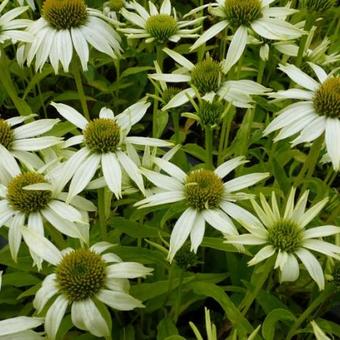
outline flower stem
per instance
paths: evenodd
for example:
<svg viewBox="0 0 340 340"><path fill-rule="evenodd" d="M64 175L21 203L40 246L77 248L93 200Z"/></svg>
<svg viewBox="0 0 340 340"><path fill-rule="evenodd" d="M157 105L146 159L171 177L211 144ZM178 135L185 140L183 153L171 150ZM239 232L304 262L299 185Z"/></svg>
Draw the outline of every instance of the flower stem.
<svg viewBox="0 0 340 340"><path fill-rule="evenodd" d="M182 288L183 284L184 274L185 270L181 269L179 279L179 284L177 290L177 294L175 303L175 307L174 322L176 323L178 319L180 311L181 300L182 296Z"/></svg>
<svg viewBox="0 0 340 340"><path fill-rule="evenodd" d="M306 34L302 36L299 47L298 53L295 64L299 68L302 62L305 49L308 38L308 34ZM310 14L306 16L306 19L304 29L308 33L311 29L313 25L314 21L314 16L312 13L308 13Z"/></svg>
<svg viewBox="0 0 340 340"><path fill-rule="evenodd" d="M32 114L32 112L29 106L23 99L18 96L17 91L11 78L9 67L10 67L9 62L4 50L0 49L0 81L4 88L14 105L16 109L21 116Z"/></svg>
<svg viewBox="0 0 340 340"><path fill-rule="evenodd" d="M210 126L206 126L205 129L205 140L206 158L206 166L210 169L214 168L213 167L213 137L212 130Z"/></svg>
<svg viewBox="0 0 340 340"><path fill-rule="evenodd" d="M328 299L334 292L334 287L331 286L333 285L329 285L324 291L319 294L316 298L298 318L290 329L286 338L286 340L290 340L294 335L295 331L299 328L302 323L309 318L309 317L315 310L318 307Z"/></svg>
<svg viewBox="0 0 340 340"><path fill-rule="evenodd" d="M307 180L311 177L313 173L322 147L323 141L323 136L319 136L314 142L307 157L299 174L295 181L295 186L297 186L301 183L303 179Z"/></svg>
<svg viewBox="0 0 340 340"><path fill-rule="evenodd" d="M79 97L82 109L84 115L87 120L90 120L90 116L87 104L86 96L83 85L81 76L81 72L80 65L75 62L74 61L71 67L72 67L72 71L76 85L77 90Z"/></svg>
<svg viewBox="0 0 340 340"><path fill-rule="evenodd" d="M98 191L97 196L98 194L98 212L99 222L102 239L104 240L106 239L107 231L105 204L105 188L99 188Z"/></svg>
<svg viewBox="0 0 340 340"><path fill-rule="evenodd" d="M180 116L179 112L175 109L171 114L172 114L172 117L174 129L175 141L176 145L179 144L180 144L180 129L179 122Z"/></svg>
<svg viewBox="0 0 340 340"><path fill-rule="evenodd" d="M224 150L226 149L228 143L230 127L232 120L232 118L228 116L231 115L230 109L232 105L233 104L229 103L222 117L222 126L219 138L218 157L218 165L220 165L223 161Z"/></svg>

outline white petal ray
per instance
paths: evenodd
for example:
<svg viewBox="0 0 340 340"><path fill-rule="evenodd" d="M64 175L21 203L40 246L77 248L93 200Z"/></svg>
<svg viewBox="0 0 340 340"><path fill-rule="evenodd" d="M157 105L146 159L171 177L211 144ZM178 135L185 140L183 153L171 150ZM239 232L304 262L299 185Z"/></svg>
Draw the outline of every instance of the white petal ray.
<svg viewBox="0 0 340 340"><path fill-rule="evenodd" d="M267 245L258 252L248 263L249 266L252 266L257 264L272 256L275 252L275 250L271 245Z"/></svg>
<svg viewBox="0 0 340 340"><path fill-rule="evenodd" d="M174 164L164 159L160 158L155 158L154 160L155 164L161 168L164 171L171 176L183 183L185 180L187 175L186 175L184 171Z"/></svg>
<svg viewBox="0 0 340 340"><path fill-rule="evenodd" d="M34 122L23 125L15 129L14 132L15 137L20 139L24 138L35 137L35 136L40 135L48 131L53 128L53 126L59 122L59 119L42 119Z"/></svg>
<svg viewBox="0 0 340 340"><path fill-rule="evenodd" d="M112 308L116 310L127 311L132 310L136 308L140 308L144 307L142 303L138 300L130 295L124 292L114 291L103 289L102 288L96 296L99 300L108 305Z"/></svg>
<svg viewBox="0 0 340 340"><path fill-rule="evenodd" d="M191 246L190 251L192 251L195 253L197 253L198 248L202 242L204 237L205 229L205 221L201 213L198 213L194 222L192 229L190 233Z"/></svg>
<svg viewBox="0 0 340 340"><path fill-rule="evenodd" d="M8 319L2 320L0 322L0 337L4 339L11 340L11 339L15 340L19 340L19 338L16 338L16 334L12 334L14 333L18 333L27 330L35 328L43 324L44 320L43 318L34 317L20 316L12 318Z"/></svg>
<svg viewBox="0 0 340 340"><path fill-rule="evenodd" d="M322 83L328 78L328 77L327 73L324 70L324 69L317 65L311 62L308 62L309 66L311 67L318 78L321 84Z"/></svg>
<svg viewBox="0 0 340 340"><path fill-rule="evenodd" d="M14 261L17 262L17 257L19 250L22 238L21 229L23 227L25 219L25 215L21 213L17 213L10 222L9 226L8 237L8 241L11 255Z"/></svg>
<svg viewBox="0 0 340 340"><path fill-rule="evenodd" d="M315 238L321 237L325 237L333 235L340 233L340 227L339 227L332 225L324 225L326 226L321 226L308 229L307 228L304 232L304 239Z"/></svg>
<svg viewBox="0 0 340 340"><path fill-rule="evenodd" d="M201 213L206 221L208 223L213 227L224 234L231 235L237 235L238 233L236 228L228 216L222 210L216 209L206 209L201 211Z"/></svg>
<svg viewBox="0 0 340 340"><path fill-rule="evenodd" d="M145 277L150 274L153 270L152 268L145 267L145 266L139 263L135 262L122 262L118 263L115 263L107 267L107 278L109 279L122 278L135 279L133 278Z"/></svg>
<svg viewBox="0 0 340 340"><path fill-rule="evenodd" d="M197 211L191 208L187 208L182 214L177 221L171 233L170 242L170 247L168 257L168 259L171 263L177 252L183 245L190 234L197 215Z"/></svg>
<svg viewBox="0 0 340 340"><path fill-rule="evenodd" d="M150 181L156 186L166 190L173 191L180 191L184 189L183 184L176 179L172 177L161 174L147 169L141 169L142 174Z"/></svg>
<svg viewBox="0 0 340 340"><path fill-rule="evenodd" d="M111 153L107 153L102 155L101 161L103 174L106 182L109 188L115 195L117 199L121 198L121 192L122 174L120 165L115 154Z"/></svg>
<svg viewBox="0 0 340 340"><path fill-rule="evenodd" d="M173 97L162 109L162 111L165 111L171 108L179 107L180 106L188 102L189 102L189 98L194 98L196 95L195 90L191 88L186 88L188 89L183 90Z"/></svg>
<svg viewBox="0 0 340 340"><path fill-rule="evenodd" d="M155 206L165 204L177 202L185 199L185 197L183 191L170 191L168 192L156 193L136 203L135 205L142 208L147 207Z"/></svg>
<svg viewBox="0 0 340 340"><path fill-rule="evenodd" d="M287 260L286 261L284 265L282 266L281 271L280 281L282 282L293 281L297 280L299 276L299 266L298 262L296 258L293 254L288 254Z"/></svg>
<svg viewBox="0 0 340 340"><path fill-rule="evenodd" d="M229 192L234 192L248 187L253 185L262 180L267 178L271 174L267 173L251 173L253 174L244 175L228 181L224 184L224 188Z"/></svg>
<svg viewBox="0 0 340 340"><path fill-rule="evenodd" d="M14 177L20 174L21 172L19 167L16 161L12 155L10 153L4 146L0 144L0 158L2 163L6 165L6 168L12 177Z"/></svg>
<svg viewBox="0 0 340 340"><path fill-rule="evenodd" d="M60 295L54 302L48 310L46 315L45 322L45 329L47 334L50 339L55 339L58 330L61 322L65 314L67 308L68 302L66 298L62 295Z"/></svg>
<svg viewBox="0 0 340 340"><path fill-rule="evenodd" d="M81 213L76 209L70 205L60 201L56 200L52 200L52 201L48 203L48 205L50 209L61 217L68 220L73 221L71 222L77 221L81 221L82 217Z"/></svg>
<svg viewBox="0 0 340 340"><path fill-rule="evenodd" d="M52 106L67 120L79 128L83 130L85 129L88 123L88 122L85 117L72 107L65 104L52 102L51 105Z"/></svg>
<svg viewBox="0 0 340 340"><path fill-rule="evenodd" d="M219 176L221 178L223 178L228 175L228 174L239 166L248 162L249 161L245 160L244 156L240 156L227 161L222 164L215 169L215 174Z"/></svg>
<svg viewBox="0 0 340 340"><path fill-rule="evenodd" d="M59 290L56 283L56 274L54 273L49 275L43 280L41 288L38 290L33 301L33 305L37 310L38 313L41 313L42 310L46 304Z"/></svg>
<svg viewBox="0 0 340 340"><path fill-rule="evenodd" d="M327 151L329 156L331 160L335 171L339 171L340 169L340 147L339 149L340 141L340 119L336 118L329 118L327 119L326 120L326 127L325 138Z"/></svg>
<svg viewBox="0 0 340 340"><path fill-rule="evenodd" d="M82 66L82 70L87 71L87 66L89 58L89 50L87 42L80 29L72 27L71 30L71 35L73 43L74 48L78 56Z"/></svg>
<svg viewBox="0 0 340 340"><path fill-rule="evenodd" d="M190 61L186 58L180 54L174 51L167 48L164 48L163 51L167 54L179 64L190 71L195 68L195 65Z"/></svg>

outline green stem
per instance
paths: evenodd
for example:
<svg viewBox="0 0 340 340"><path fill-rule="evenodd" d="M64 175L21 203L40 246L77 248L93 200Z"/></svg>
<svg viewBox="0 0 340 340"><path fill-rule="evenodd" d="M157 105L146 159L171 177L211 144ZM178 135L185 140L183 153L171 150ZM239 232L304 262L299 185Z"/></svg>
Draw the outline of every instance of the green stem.
<svg viewBox="0 0 340 340"><path fill-rule="evenodd" d="M324 291L319 294L316 298L299 317L294 323L293 325L290 329L286 338L286 340L290 340L294 335L296 331L304 321L308 319L315 310L331 296L334 292L334 287L331 286L333 285L329 285Z"/></svg>
<svg viewBox="0 0 340 340"><path fill-rule="evenodd" d="M157 87L155 90L154 104L153 109L152 134L152 136L155 137L159 137L157 131L159 127L158 120L158 108L159 102L157 98L159 94ZM163 68L164 54L162 50L163 46L158 45L156 46L157 62L161 70L163 70Z"/></svg>
<svg viewBox="0 0 340 340"><path fill-rule="evenodd" d="M105 207L105 188L100 188L102 189L98 189L97 196L98 194L98 212L99 222L102 239L105 240L107 235L107 229Z"/></svg>
<svg viewBox="0 0 340 340"><path fill-rule="evenodd" d="M242 315L246 315L249 309L256 298L273 269L275 261L275 257L273 256L266 261L261 267L257 267L254 271L251 278L251 282L254 286L254 290L249 290L241 302L238 308L242 311Z"/></svg>
<svg viewBox="0 0 340 340"><path fill-rule="evenodd" d="M0 81L4 88L14 105L19 114L22 116L28 115L32 113L30 108L24 100L18 96L17 91L11 78L9 69L10 65L9 61L3 49L0 49Z"/></svg>
<svg viewBox="0 0 340 340"><path fill-rule="evenodd" d="M180 127L179 122L180 116L179 112L175 109L171 114L172 114L172 117L174 129L175 141L176 145L179 144L180 144Z"/></svg>
<svg viewBox="0 0 340 340"><path fill-rule="evenodd" d="M71 65L72 71L76 85L77 90L79 97L82 109L84 115L87 120L90 120L90 116L87 104L86 96L82 82L80 64L73 62L72 67Z"/></svg>
<svg viewBox="0 0 340 340"><path fill-rule="evenodd" d="M229 112L232 105L233 104L229 103L222 117L222 126L219 138L218 157L218 166L222 163L224 159L223 158L225 147L226 144L227 146L229 133L228 132L230 129L231 120L229 116Z"/></svg>
<svg viewBox="0 0 340 340"><path fill-rule="evenodd" d="M306 159L300 172L294 183L295 186L297 186L301 183L303 179L307 180L311 177L314 171L323 143L323 136L321 136L315 140Z"/></svg>
<svg viewBox="0 0 340 340"><path fill-rule="evenodd" d="M260 84L262 84L264 72L266 64L265 61L260 58L259 67L257 78L257 82Z"/></svg>
<svg viewBox="0 0 340 340"><path fill-rule="evenodd" d="M179 279L179 285L177 290L177 294L175 303L175 307L174 322L176 323L178 319L179 315L181 302L182 294L182 288L183 284L184 274L185 271L182 269L181 268Z"/></svg>
<svg viewBox="0 0 340 340"><path fill-rule="evenodd" d="M206 126L205 129L205 140L206 158L206 164L207 168L212 169L213 169L213 137L212 130L210 126Z"/></svg>
<svg viewBox="0 0 340 340"><path fill-rule="evenodd" d="M301 64L303 59L303 57L305 51L306 43L308 39L308 34L306 34L302 36L299 47L298 53L295 64L298 68ZM304 29L308 33L311 29L314 23L314 15L311 14L313 13L307 13L310 14L306 16L306 19Z"/></svg>

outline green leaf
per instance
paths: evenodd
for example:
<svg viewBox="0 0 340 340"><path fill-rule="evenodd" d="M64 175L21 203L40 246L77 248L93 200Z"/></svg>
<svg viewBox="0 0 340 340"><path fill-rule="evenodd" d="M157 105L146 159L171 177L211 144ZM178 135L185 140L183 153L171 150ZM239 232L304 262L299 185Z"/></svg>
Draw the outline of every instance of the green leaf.
<svg viewBox="0 0 340 340"><path fill-rule="evenodd" d="M179 334L177 329L172 319L168 317L161 320L157 327L157 340L164 340L171 336Z"/></svg>
<svg viewBox="0 0 340 340"><path fill-rule="evenodd" d="M205 297L210 297L217 301L225 312L226 315L233 325L238 330L240 334L247 334L253 332L253 327L249 322L242 314L222 288L216 285L211 283L201 282L192 282L192 287L197 294L200 294Z"/></svg>
<svg viewBox="0 0 340 340"><path fill-rule="evenodd" d="M131 75L134 75L139 73L144 72L151 70L154 70L154 67L148 66L138 66L136 67L132 67L128 68L124 71L122 72L121 77L122 78L127 77Z"/></svg>
<svg viewBox="0 0 340 340"><path fill-rule="evenodd" d="M11 273L3 275L3 280L2 285L4 286L8 285L10 286L21 287L34 285L40 282L40 280L36 277L28 273L18 272L14 273Z"/></svg>
<svg viewBox="0 0 340 340"><path fill-rule="evenodd" d="M262 328L262 334L265 340L273 340L275 335L275 328L278 321L282 320L286 320L293 321L296 319L293 313L286 309L279 308L274 310L269 313L263 323Z"/></svg>

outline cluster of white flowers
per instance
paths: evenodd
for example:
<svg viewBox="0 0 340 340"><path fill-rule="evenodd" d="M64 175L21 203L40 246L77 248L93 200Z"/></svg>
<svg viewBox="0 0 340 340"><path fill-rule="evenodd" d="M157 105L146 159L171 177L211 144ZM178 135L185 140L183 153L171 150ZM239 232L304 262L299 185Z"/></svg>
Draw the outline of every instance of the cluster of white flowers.
<svg viewBox="0 0 340 340"><path fill-rule="evenodd" d="M98 209L85 195L88 190L106 188L118 201L130 190L144 196L133 205L139 209L180 202L182 210L171 231L168 258L171 263L189 237L192 251L196 253L204 239L206 224L219 231L224 241L235 246L241 253L246 245L263 246L248 264L255 265L275 256L275 268L280 268L280 281L296 281L300 274L299 258L321 291L325 285L323 269L311 250L340 261L340 246L320 239L339 234L340 228L333 225L308 226L327 204L327 197L307 209L309 191L303 191L295 204L296 189L292 188L283 210L273 190L270 205L264 195L260 195L261 206L248 188L268 179L272 175L265 171L234 175L234 171L249 162L242 156L224 159L214 168L201 163L186 172L169 160L179 148L172 141L142 136L133 136L132 128L143 119L152 103L146 96L117 115L108 107L102 107L97 117L93 112L87 117L69 105L54 102L50 104L60 115L60 119L37 119L35 115L19 116L0 120L0 226L8 227L8 243L13 260L17 262L22 240L29 249L34 264L41 270L44 260L53 266L53 272L45 278L33 301L37 314L45 318L21 317L0 322L0 336L10 334L16 328L15 337L24 339L26 334L42 336L30 330L44 323L47 336L53 340L70 305L72 322L79 329L88 331L96 336L107 337L110 332L108 323L97 303L119 310L130 310L144 306L129 294L129 279L142 278L151 274L152 269L135 262L125 262L114 253L106 253L113 245L105 239L90 246L91 216ZM329 74L311 58L308 64L316 76L316 80L293 64L280 64L278 68L300 87L276 92L250 79L235 79L233 70L246 51L247 44L262 45L260 53L263 61L268 59L269 40L281 52L292 50L291 56L297 56L295 41L306 34L299 24L290 24L286 18L298 11L289 7L272 7L273 0L221 0L201 6L180 17L169 0L164 0L159 8L150 1L147 10L136 1L109 1L104 4L104 12L87 7L84 0L44 0L38 20L18 19L29 8L21 6L4 12L9 0L4 0L0 6L0 41L2 52L8 42L18 43L17 60L21 66L34 64L35 71L40 71L49 63L56 74L61 71L68 73L72 67L87 71L93 49L116 60L122 56L122 35L129 39L143 39L146 44L154 44L160 54L176 65L171 73L165 73L159 59L155 64L155 72L149 74L149 79L164 92L169 90L167 83L185 83L162 107L162 111L177 109L198 98L212 105L217 102L226 107L252 109L255 104L254 96L268 96L276 101L297 100L283 108L261 133L265 139L274 131L279 131L273 142L293 137L291 147L321 139L335 171L340 171L340 78L335 71ZM201 58L195 63L170 47L182 39L195 40L189 51L196 50L218 35L230 43L223 60L217 60L208 53L201 53ZM48 239L50 226L63 236L79 240L79 247L60 250ZM54 137L53 131L63 119L74 125L73 136L69 138ZM206 18L203 14L206 8L216 23L202 33L202 25ZM162 157L156 152L152 155L149 148L164 148L169 152ZM148 163L139 155L143 148L148 157ZM252 209L242 207L242 201L251 202ZM307 59L313 52L309 50L305 54ZM34 10L34 1L27 1Z"/></svg>

